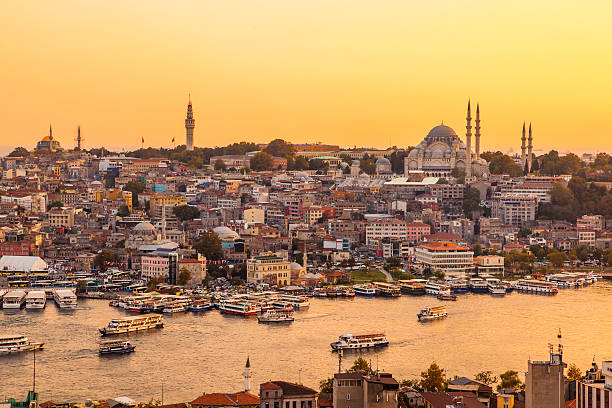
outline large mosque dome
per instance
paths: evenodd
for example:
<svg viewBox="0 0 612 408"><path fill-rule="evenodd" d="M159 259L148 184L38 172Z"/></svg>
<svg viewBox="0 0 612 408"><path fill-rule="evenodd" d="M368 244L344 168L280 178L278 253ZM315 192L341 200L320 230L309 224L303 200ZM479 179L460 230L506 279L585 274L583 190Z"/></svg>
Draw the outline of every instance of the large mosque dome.
<svg viewBox="0 0 612 408"><path fill-rule="evenodd" d="M453 138L458 137L456 133L451 127L444 125L438 125L431 129L427 135L427 137L451 138Z"/></svg>

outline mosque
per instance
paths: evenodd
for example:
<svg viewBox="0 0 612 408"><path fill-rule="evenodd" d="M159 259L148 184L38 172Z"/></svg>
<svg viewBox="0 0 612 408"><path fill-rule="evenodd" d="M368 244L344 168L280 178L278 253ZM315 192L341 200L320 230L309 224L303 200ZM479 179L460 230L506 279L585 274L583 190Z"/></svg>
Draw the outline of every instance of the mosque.
<svg viewBox="0 0 612 408"><path fill-rule="evenodd" d="M452 128L443 124L436 126L430 130L425 139L412 150L404 160L404 175L408 174L412 171L423 171L426 176L437 177L447 177L455 167L464 170L467 177L488 177L489 173L488 163L480 157L480 116L479 105L477 105L475 121L475 149L472 153L471 135L471 113L470 102L468 102L466 132L466 143L464 143Z"/></svg>
<svg viewBox="0 0 612 408"><path fill-rule="evenodd" d="M45 137L38 142L36 147L36 151L51 151L49 152L61 151L62 149L59 142L53 137L52 132L52 128L50 124L49 129L49 135Z"/></svg>

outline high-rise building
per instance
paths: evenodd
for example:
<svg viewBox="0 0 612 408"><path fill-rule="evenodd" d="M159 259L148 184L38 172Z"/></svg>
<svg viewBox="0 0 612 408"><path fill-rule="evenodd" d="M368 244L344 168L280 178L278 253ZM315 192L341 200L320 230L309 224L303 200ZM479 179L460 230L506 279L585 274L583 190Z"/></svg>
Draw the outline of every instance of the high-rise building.
<svg viewBox="0 0 612 408"><path fill-rule="evenodd" d="M189 152L193 150L193 132L195 125L195 120L193 117L193 113L191 99L189 98L187 109L187 113L185 121L186 137L186 148Z"/></svg>

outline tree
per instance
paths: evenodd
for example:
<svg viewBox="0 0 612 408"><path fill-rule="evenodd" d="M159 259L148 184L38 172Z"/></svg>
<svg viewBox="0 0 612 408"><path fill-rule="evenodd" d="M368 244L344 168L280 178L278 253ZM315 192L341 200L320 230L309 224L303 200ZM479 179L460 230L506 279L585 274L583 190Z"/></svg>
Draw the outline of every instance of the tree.
<svg viewBox="0 0 612 408"><path fill-rule="evenodd" d="M273 166L273 156L264 151L258 153L250 159L250 168L255 171L264 171L271 170Z"/></svg>
<svg viewBox="0 0 612 408"><path fill-rule="evenodd" d="M523 238L529 237L528 236L532 233L531 229L527 228L528 227L524 227L520 229L518 233L518 237Z"/></svg>
<svg viewBox="0 0 612 408"><path fill-rule="evenodd" d="M487 385L491 385L497 382L498 378L494 375L492 371L483 371L476 374L474 380L478 381Z"/></svg>
<svg viewBox="0 0 612 408"><path fill-rule="evenodd" d="M178 278L178 284L181 286L186 286L190 281L192 277L192 275L190 271L186 268L181 268Z"/></svg>
<svg viewBox="0 0 612 408"><path fill-rule="evenodd" d="M28 157L30 153L29 154L28 150L22 147L17 147L7 156L10 157Z"/></svg>
<svg viewBox="0 0 612 408"><path fill-rule="evenodd" d="M495 152L483 152L480 157L489 162L489 169L492 174L507 174L513 177L517 177L523 175L523 170L520 165L516 164L510 156L506 155L499 151Z"/></svg>
<svg viewBox="0 0 612 408"><path fill-rule="evenodd" d="M568 258L567 254L564 252L555 251L557 252L548 253L547 258L555 267L561 267L563 264Z"/></svg>
<svg viewBox="0 0 612 408"><path fill-rule="evenodd" d="M116 253L109 250L103 249L95 256L93 264L95 268L102 272L106 271L110 265L119 261L119 257Z"/></svg>
<svg viewBox="0 0 612 408"><path fill-rule="evenodd" d="M320 159L311 159L309 162L309 169L312 170L323 171L327 171L328 167L329 167L328 163L327 163Z"/></svg>
<svg viewBox="0 0 612 408"><path fill-rule="evenodd" d="M124 191L130 191L132 194L132 207L139 207L139 200L138 198L139 194L143 192L146 186L143 182L136 180L130 180L123 188Z"/></svg>
<svg viewBox="0 0 612 408"><path fill-rule="evenodd" d="M176 217L182 222L187 220L191 220L200 217L200 212L198 208L193 206L187 205L177 206L173 207L173 212Z"/></svg>
<svg viewBox="0 0 612 408"><path fill-rule="evenodd" d="M373 372L368 362L368 361L361 357L359 357L359 358L355 360L351 368L350 368L346 371L361 371L368 374L373 373Z"/></svg>
<svg viewBox="0 0 612 408"><path fill-rule="evenodd" d="M320 393L326 393L330 394L333 393L333 377L331 377L320 381L319 385L320 389Z"/></svg>
<svg viewBox="0 0 612 408"><path fill-rule="evenodd" d="M440 270L437 270L433 272L433 276L437 279L440 280L444 280L445 276L445 274L444 272Z"/></svg>
<svg viewBox="0 0 612 408"><path fill-rule="evenodd" d="M389 271L389 270L401 267L402 265L402 263L400 259L395 257L388 257L386 260L385 269Z"/></svg>
<svg viewBox="0 0 612 408"><path fill-rule="evenodd" d="M465 179L466 173L464 169L461 169L457 167L454 167L451 171L450 175L456 179L459 184L463 184Z"/></svg>
<svg viewBox="0 0 612 408"><path fill-rule="evenodd" d="M215 161L214 166L215 171L224 171L226 170L226 166L224 162L221 158L220 158Z"/></svg>
<svg viewBox="0 0 612 408"><path fill-rule="evenodd" d="M366 154L360 161L360 170L369 175L374 175L376 172L376 166L374 158L369 156Z"/></svg>
<svg viewBox="0 0 612 408"><path fill-rule="evenodd" d="M300 171L302 170L306 170L309 168L309 164L307 159L305 157L301 156L296 156L293 163L293 168L290 170L296 170Z"/></svg>
<svg viewBox="0 0 612 408"><path fill-rule="evenodd" d="M470 187L466 192L464 198L463 205L463 209L466 217L471 219L473 212L480 210L480 191L474 187Z"/></svg>
<svg viewBox="0 0 612 408"><path fill-rule="evenodd" d="M125 217L129 215L130 213L130 211L127 205L121 205L118 210L117 216Z"/></svg>
<svg viewBox="0 0 612 408"><path fill-rule="evenodd" d="M572 363L569 367L566 375L569 381L573 382L579 380L583 378L582 372L575 363Z"/></svg>
<svg viewBox="0 0 612 408"><path fill-rule="evenodd" d="M213 231L206 231L201 235L200 239L193 247L197 252L205 256L209 260L219 260L223 258L223 254L221 240L217 234Z"/></svg>
<svg viewBox="0 0 612 408"><path fill-rule="evenodd" d="M263 151L271 155L271 156L288 158L294 156L295 152L293 146L289 143L288 143L281 139L276 139L271 141L268 145Z"/></svg>
<svg viewBox="0 0 612 408"><path fill-rule="evenodd" d="M472 247L473 252L475 257L482 255L483 251L482 250L482 245L479 243L475 243Z"/></svg>
<svg viewBox="0 0 612 408"><path fill-rule="evenodd" d="M499 391L504 389L508 389L516 391L520 389L522 385L522 383L518 376L518 372L513 370L508 370L500 375L500 379L501 381L497 388Z"/></svg>
<svg viewBox="0 0 612 408"><path fill-rule="evenodd" d="M60 208L64 206L64 204L60 201L54 201L47 205L47 211L51 210L53 208Z"/></svg>
<svg viewBox="0 0 612 408"><path fill-rule="evenodd" d="M421 372L421 378L420 385L423 390L433 392L441 392L446 390L448 381L446 380L445 370L439 367L436 362L432 362L429 368L425 371Z"/></svg>
<svg viewBox="0 0 612 408"><path fill-rule="evenodd" d="M419 388L420 386L420 380L418 379L404 379L400 381L400 387L409 387L415 389Z"/></svg>

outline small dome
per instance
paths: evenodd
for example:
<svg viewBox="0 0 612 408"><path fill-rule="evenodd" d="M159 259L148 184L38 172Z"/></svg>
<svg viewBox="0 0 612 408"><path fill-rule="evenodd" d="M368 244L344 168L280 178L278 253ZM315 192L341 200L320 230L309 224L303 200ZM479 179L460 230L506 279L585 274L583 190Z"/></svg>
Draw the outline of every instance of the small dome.
<svg viewBox="0 0 612 408"><path fill-rule="evenodd" d="M349 166L347 162L342 161L342 162L339 163L339 167L343 168L347 168Z"/></svg>
<svg viewBox="0 0 612 408"><path fill-rule="evenodd" d="M360 161L358 160L353 160L351 164L351 166L360 166Z"/></svg>
<svg viewBox="0 0 612 408"><path fill-rule="evenodd" d="M293 270L301 270L302 268L302 267L299 263L293 262L290 265L290 269Z"/></svg>
<svg viewBox="0 0 612 408"><path fill-rule="evenodd" d="M473 163L474 164L487 165L487 161L482 158L478 158L474 160Z"/></svg>
<svg viewBox="0 0 612 408"><path fill-rule="evenodd" d="M377 165L390 164L390 161L386 158L384 157L380 157L382 158L377 159L376 163Z"/></svg>
<svg viewBox="0 0 612 408"><path fill-rule="evenodd" d="M133 229L133 231L138 232L156 232L156 230L154 226L149 222L147 220L136 225Z"/></svg>
<svg viewBox="0 0 612 408"><path fill-rule="evenodd" d="M453 129L448 126L442 125L438 125L431 129L427 136L428 137L457 137L457 135Z"/></svg>
<svg viewBox="0 0 612 408"><path fill-rule="evenodd" d="M235 239L239 238L239 234L229 228L225 226L220 226L213 229L213 231L221 238L219 239L226 240Z"/></svg>

